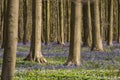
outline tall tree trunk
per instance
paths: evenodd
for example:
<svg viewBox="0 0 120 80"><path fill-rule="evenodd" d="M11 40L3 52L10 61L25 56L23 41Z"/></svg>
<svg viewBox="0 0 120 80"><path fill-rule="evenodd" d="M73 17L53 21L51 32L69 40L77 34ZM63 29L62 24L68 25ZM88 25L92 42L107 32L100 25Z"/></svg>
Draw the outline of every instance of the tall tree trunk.
<svg viewBox="0 0 120 80"><path fill-rule="evenodd" d="M83 18L84 22L83 20L84 24L83 23L84 31L84 41L83 46L89 46L90 47L92 42L92 38L91 27L91 18L90 5L90 0L88 0L88 3L84 3L83 8Z"/></svg>
<svg viewBox="0 0 120 80"><path fill-rule="evenodd" d="M25 59L26 60L31 61L35 61L39 63L46 63L46 61L43 56L41 50L41 33L42 19L42 0L32 0L33 5L32 3L33 8L32 17L32 23L33 21L32 26L32 35L31 42L30 51L28 55Z"/></svg>
<svg viewBox="0 0 120 80"><path fill-rule="evenodd" d="M119 44L120 42L120 0L118 0L118 10L119 8L118 13L118 17L119 15L118 19L119 23L118 21L118 40L117 40Z"/></svg>
<svg viewBox="0 0 120 80"><path fill-rule="evenodd" d="M104 40L104 36L105 24L105 0L100 0L100 28L101 36L102 40Z"/></svg>
<svg viewBox="0 0 120 80"><path fill-rule="evenodd" d="M29 41L27 37L28 35L27 36L28 32L28 29L27 31L28 25L28 0L23 0L23 28L24 32L23 37L23 44L27 44L25 43Z"/></svg>
<svg viewBox="0 0 120 80"><path fill-rule="evenodd" d="M22 42L23 38L23 6L22 8L23 4L23 0L19 0L19 6L20 4L19 8L19 12L18 25L18 42Z"/></svg>
<svg viewBox="0 0 120 80"><path fill-rule="evenodd" d="M118 36L117 38L118 32L118 1L120 0L113 0L113 40L116 41L117 41L117 40Z"/></svg>
<svg viewBox="0 0 120 80"><path fill-rule="evenodd" d="M80 33L81 29L80 31L82 24L82 4L81 0L74 0L74 2L71 0L72 2L71 8L72 6L71 12L72 10L71 17L71 29L70 40L70 44L69 55L66 63L64 64L68 66L73 65L79 66L81 64L80 59L81 58L80 55L80 48L81 44L80 46L81 42L81 31Z"/></svg>
<svg viewBox="0 0 120 80"><path fill-rule="evenodd" d="M70 20L71 16L71 0L68 0L67 5L68 3L67 8L68 6L67 10L68 9L67 11L68 15L67 13L68 18L67 21L68 19L67 24L68 22L67 31L67 42L70 42L70 22L71 18Z"/></svg>
<svg viewBox="0 0 120 80"><path fill-rule="evenodd" d="M4 17L3 22L3 38L1 48L4 48L5 44L6 36L6 23L7 21L6 20L7 16L6 18L7 14L7 0L4 0L4 9L3 7L4 11L3 14L4 12L3 17Z"/></svg>
<svg viewBox="0 0 120 80"><path fill-rule="evenodd" d="M113 35L113 0L107 0L110 2L108 7L109 9L109 14L108 12L109 19L108 20L110 24L109 23L108 30L108 36L107 34L108 38L107 43L108 45L112 45Z"/></svg>
<svg viewBox="0 0 120 80"><path fill-rule="evenodd" d="M92 13L93 20L92 21L92 25L93 23L92 28L92 46L91 50L94 51L98 50L96 51L102 51L103 49L102 44L102 40L100 34L100 23L99 10L99 0L95 0L92 7L93 7L93 11L91 11ZM92 9L91 8L91 10L92 10Z"/></svg>
<svg viewBox="0 0 120 80"><path fill-rule="evenodd" d="M8 0L8 5L7 9L8 7L7 18L8 16L7 23L7 31L6 29L7 33L5 34L7 34L5 46L3 60L2 72L1 76L1 80L13 80L14 76L15 65L16 61L16 54L17 42L18 36L17 38L18 34L17 35L18 31L18 14L19 4L19 0Z"/></svg>
<svg viewBox="0 0 120 80"><path fill-rule="evenodd" d="M0 44L2 44L3 40L3 18L4 20L3 13L3 4L4 0L1 0L0 3L0 10L1 8L0 12L1 16L0 14Z"/></svg>
<svg viewBox="0 0 120 80"><path fill-rule="evenodd" d="M64 44L64 0L61 0L60 5L60 44Z"/></svg>
<svg viewBox="0 0 120 80"><path fill-rule="evenodd" d="M59 0L57 0L57 10L58 8L57 13L58 13L57 18L58 16L57 23L57 43L60 44L60 4Z"/></svg>
<svg viewBox="0 0 120 80"><path fill-rule="evenodd" d="M42 42L45 42L46 40L46 32L47 20L47 1L42 1L43 5L42 9L43 13L42 11L43 15L42 13L43 17L41 18L43 18L42 25L43 23L42 32Z"/></svg>
<svg viewBox="0 0 120 80"><path fill-rule="evenodd" d="M108 13L109 15L108 8L108 4L109 4L108 0L105 0L105 27L104 31L105 41L107 41L108 28L109 23L108 20Z"/></svg>
<svg viewBox="0 0 120 80"><path fill-rule="evenodd" d="M47 20L46 33L45 38L46 36L45 43L47 45L48 45L50 41L50 0L47 0Z"/></svg>

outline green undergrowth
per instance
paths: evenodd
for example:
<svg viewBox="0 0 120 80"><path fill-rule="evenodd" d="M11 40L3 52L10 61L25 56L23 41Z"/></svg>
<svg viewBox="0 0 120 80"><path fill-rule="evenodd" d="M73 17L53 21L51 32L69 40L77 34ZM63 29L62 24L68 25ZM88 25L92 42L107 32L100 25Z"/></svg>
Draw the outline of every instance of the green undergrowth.
<svg viewBox="0 0 120 80"><path fill-rule="evenodd" d="M71 70L65 69L62 69L58 70L34 70L26 71L16 72L14 80L120 80L120 77L118 76L120 76L118 72L120 71L116 70L87 70L75 69Z"/></svg>

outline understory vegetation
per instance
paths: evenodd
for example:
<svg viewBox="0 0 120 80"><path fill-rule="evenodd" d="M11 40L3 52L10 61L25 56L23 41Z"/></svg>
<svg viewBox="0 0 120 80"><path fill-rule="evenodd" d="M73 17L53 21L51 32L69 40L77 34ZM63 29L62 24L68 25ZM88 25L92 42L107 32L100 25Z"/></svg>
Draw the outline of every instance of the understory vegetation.
<svg viewBox="0 0 120 80"><path fill-rule="evenodd" d="M82 62L80 67L77 67L73 65L68 67L63 65L64 64L69 52L69 43L65 43L65 45L60 45L56 43L50 43L50 45L46 45L42 44L42 53L48 61L47 64L40 64L35 62L23 61L24 58L28 55L29 51L30 44L29 43L25 45L24 45L21 43L18 44L17 54L17 58L15 75L14 79L17 80L119 80L120 78L120 44L115 43L117 42L112 42L114 43L112 47L108 46L104 43L103 44L104 50L103 52L99 52L95 51L95 52L90 51L90 48L88 47L82 47L81 50L82 51L81 54ZM2 61L3 53L3 49L1 49L0 52L0 69L2 66Z"/></svg>

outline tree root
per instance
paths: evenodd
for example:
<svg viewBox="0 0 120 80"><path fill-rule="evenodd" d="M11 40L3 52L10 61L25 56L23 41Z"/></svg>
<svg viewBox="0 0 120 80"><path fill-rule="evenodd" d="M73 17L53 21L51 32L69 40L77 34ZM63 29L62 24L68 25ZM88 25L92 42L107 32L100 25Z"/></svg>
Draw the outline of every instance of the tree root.
<svg viewBox="0 0 120 80"><path fill-rule="evenodd" d="M23 60L28 61L34 61L38 63L44 64L48 62L47 61L44 57L38 57L32 58L28 56Z"/></svg>
<svg viewBox="0 0 120 80"><path fill-rule="evenodd" d="M63 65L66 66L80 66L80 63L75 63L77 62L70 60L72 61L68 61Z"/></svg>

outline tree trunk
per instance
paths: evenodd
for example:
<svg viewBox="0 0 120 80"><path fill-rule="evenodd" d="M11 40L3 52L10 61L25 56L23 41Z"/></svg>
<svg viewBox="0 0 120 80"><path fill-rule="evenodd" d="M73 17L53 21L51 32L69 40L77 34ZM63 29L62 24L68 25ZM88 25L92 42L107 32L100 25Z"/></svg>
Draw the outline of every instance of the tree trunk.
<svg viewBox="0 0 120 80"><path fill-rule="evenodd" d="M61 0L60 5L60 44L63 44L64 46L64 0Z"/></svg>
<svg viewBox="0 0 120 80"><path fill-rule="evenodd" d="M112 45L113 35L113 0L108 0L110 3L108 7L109 9L109 14L108 12L109 19L108 20L110 24L109 23L108 30L108 36L107 34L108 37L107 44L111 46Z"/></svg>
<svg viewBox="0 0 120 80"><path fill-rule="evenodd" d="M119 15L118 19L119 23L118 21L118 43L120 43L120 0L118 2L118 10L119 8L118 13L118 17Z"/></svg>
<svg viewBox="0 0 120 80"><path fill-rule="evenodd" d="M22 8L23 4L23 0L19 0L19 6L20 4L19 8L19 12L18 25L18 42L22 42L23 38L23 6Z"/></svg>
<svg viewBox="0 0 120 80"><path fill-rule="evenodd" d="M103 51L102 42L102 40L100 34L100 23L99 10L99 0L95 0L92 6L94 8L90 10L94 10L90 12L92 12L93 21L92 19L92 25L93 23L92 28L92 46L91 50L93 51L97 51L95 50L99 51Z"/></svg>
<svg viewBox="0 0 120 80"><path fill-rule="evenodd" d="M105 26L104 31L105 41L107 41L108 28L109 23L108 20L108 13L109 15L108 8L108 4L109 4L108 0L105 0Z"/></svg>
<svg viewBox="0 0 120 80"><path fill-rule="evenodd" d="M84 41L83 46L86 46L91 47L92 39L91 26L91 18L90 5L90 1L88 0L88 3L84 3L83 8L83 18L84 22L83 20L84 33Z"/></svg>
<svg viewBox="0 0 120 80"><path fill-rule="evenodd" d="M7 17L6 18L7 14L7 0L4 0L4 4L3 11L4 9L3 14L4 12L3 17L4 17L3 22L3 37L2 35L3 38L1 48L4 48L5 44L6 36L6 21L7 23L6 19Z"/></svg>
<svg viewBox="0 0 120 80"><path fill-rule="evenodd" d="M25 43L29 41L27 37L28 37L27 33L28 35L28 29L27 31L28 25L28 0L23 0L23 28L24 32L23 37L23 44L27 44Z"/></svg>
<svg viewBox="0 0 120 80"><path fill-rule="evenodd" d="M71 16L71 2L72 1L68 0L67 5L68 3L67 8L68 6L67 14L68 12L67 16L68 14L68 18L67 21L68 19L67 24L68 22L67 31L67 42L70 42L70 22L71 18L70 20Z"/></svg>
<svg viewBox="0 0 120 80"><path fill-rule="evenodd" d="M105 14L105 0L100 0L100 28L101 36L102 40L105 40L104 37L105 24L105 17L106 19Z"/></svg>
<svg viewBox="0 0 120 80"><path fill-rule="evenodd" d="M79 66L81 64L80 59L80 48L81 44L80 46L81 42L81 31L80 33L81 29L80 31L82 24L82 5L81 0L74 0L74 3L72 0L72 3L71 8L72 6L71 11L72 11L71 16L71 29L70 40L70 44L69 55L66 63L64 64L68 66L73 65Z"/></svg>
<svg viewBox="0 0 120 80"><path fill-rule="evenodd" d="M50 41L50 0L47 0L47 20L46 33L45 38L46 36L45 43L47 45L48 45Z"/></svg>
<svg viewBox="0 0 120 80"><path fill-rule="evenodd" d="M17 35L18 31L18 14L19 4L19 0L8 0L8 5L7 9L8 7L7 18L8 16L7 23L7 28L6 32L7 30L6 36L7 34L6 40L4 52L3 61L2 72L1 76L1 80L13 80L14 76L15 65L16 61L16 54L17 42L18 36L17 38L18 34Z"/></svg>
<svg viewBox="0 0 120 80"><path fill-rule="evenodd" d="M42 0L32 0L33 2L32 1L33 5L32 3L33 8L32 17L32 23L33 21L32 26L32 34L31 43L30 52L26 58L25 59L25 60L38 62L39 63L46 63L47 62L44 58L41 51L41 33L42 19Z"/></svg>

